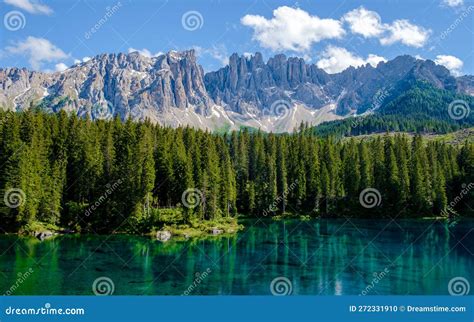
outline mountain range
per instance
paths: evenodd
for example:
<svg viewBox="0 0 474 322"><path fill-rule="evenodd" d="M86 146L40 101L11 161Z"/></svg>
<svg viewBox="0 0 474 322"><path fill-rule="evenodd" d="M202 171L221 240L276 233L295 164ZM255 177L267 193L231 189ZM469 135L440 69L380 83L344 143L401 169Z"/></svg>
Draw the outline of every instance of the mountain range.
<svg viewBox="0 0 474 322"><path fill-rule="evenodd" d="M194 50L180 52L172 51L156 57L147 57L135 52L128 54L103 54L77 64L62 72L49 73L33 71L22 68L10 68L0 69L0 106L5 109L19 111L35 107L54 112L64 110L84 117L88 114L92 119L110 118L118 114L122 119L149 120L155 123L172 126L188 125L199 128L215 130L237 129L243 126L259 128L265 131L282 132L293 131L302 121L314 126L327 121L344 119L350 116L376 114L407 91L409 84L427 84L433 89L470 97L474 96L474 76L455 77L444 67L436 64L430 60L422 60L406 55L397 57L387 62L381 62L375 67L368 64L358 68L350 67L338 74L329 74L301 58L276 55L265 62L261 54L243 55L233 54L229 59L228 65L218 70L205 73L198 63Z"/></svg>

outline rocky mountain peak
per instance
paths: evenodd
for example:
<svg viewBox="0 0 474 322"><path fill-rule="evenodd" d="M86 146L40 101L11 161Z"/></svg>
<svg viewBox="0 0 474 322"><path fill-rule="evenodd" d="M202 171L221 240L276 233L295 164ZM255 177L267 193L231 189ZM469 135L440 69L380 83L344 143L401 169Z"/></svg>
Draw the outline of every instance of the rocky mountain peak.
<svg viewBox="0 0 474 322"><path fill-rule="evenodd" d="M118 114L123 118L143 119L147 118L154 122L175 126L185 124L206 128L247 125L274 131L292 130L299 122L304 121L315 124L327 120L340 118L367 110L382 91L386 95L402 82L425 81L438 88L473 94L473 76L454 78L445 67L437 65L432 61L416 59L408 55L400 56L388 62L381 62L375 67L368 64L358 68L351 67L337 74L330 74L298 57L288 57L282 54L276 55L265 62L261 53L241 55L235 53L230 56L228 65L216 71L205 73L199 64L194 49L180 52L173 51L153 57L144 56L138 52L109 54L100 54L87 61L75 65L63 72L49 73L35 72L22 68L10 68L0 69L0 104L4 109L19 110L29 107L32 102L54 112L62 109L80 116L111 117ZM281 122L282 113L292 121ZM100 114L94 110L105 108Z"/></svg>

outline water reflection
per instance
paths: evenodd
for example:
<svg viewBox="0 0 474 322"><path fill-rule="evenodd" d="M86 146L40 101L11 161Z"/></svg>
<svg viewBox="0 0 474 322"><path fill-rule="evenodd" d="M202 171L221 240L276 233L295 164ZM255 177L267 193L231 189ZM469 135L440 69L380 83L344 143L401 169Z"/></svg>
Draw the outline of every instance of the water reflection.
<svg viewBox="0 0 474 322"><path fill-rule="evenodd" d="M118 235L112 236L63 236L42 242L32 238L18 238L14 236L0 236L0 291L4 293L17 283L18 276L32 267L33 273L14 289L14 294L92 294L92 283L97 277L106 276L115 282L115 294L183 294L192 283L200 282L190 294L270 294L270 284L274 278L282 276L288 278L292 283L293 294L322 294L326 295L363 294L448 294L447 286L450 279L461 275L473 283L474 279L474 226L473 221L462 221L454 225L441 222L402 220L396 222L356 220L284 221L266 221L245 221L246 230L236 236L179 242L162 243L143 237ZM202 272L210 272L204 276L199 277Z"/></svg>

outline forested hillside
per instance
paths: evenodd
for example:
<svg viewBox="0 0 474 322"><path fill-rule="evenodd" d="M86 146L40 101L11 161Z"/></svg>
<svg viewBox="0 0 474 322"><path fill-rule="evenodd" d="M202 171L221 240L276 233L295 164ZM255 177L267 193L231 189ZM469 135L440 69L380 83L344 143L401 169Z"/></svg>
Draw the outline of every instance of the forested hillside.
<svg viewBox="0 0 474 322"><path fill-rule="evenodd" d="M145 123L123 122L118 118L110 121L81 119L64 113L50 114L29 111L22 113L0 112L0 188L4 197L0 217L1 231L14 231L37 222L78 230L106 232L117 230L126 231L130 226L142 233L158 226L171 211L180 222L216 220L242 214L250 216L272 216L288 212L316 216L361 216L378 218L399 216L456 215L472 215L472 183L474 179L474 144L454 146L437 142L426 142L419 136L412 138L399 135L360 141L343 141L315 136L312 129L305 128L293 135L278 135L244 131L223 135L187 128L174 129ZM369 207L360 198L367 188L374 188L381 198Z"/></svg>
<svg viewBox="0 0 474 322"><path fill-rule="evenodd" d="M474 108L474 100L473 96L455 94L451 91L438 89L426 83L420 82L402 83L395 89L393 93L380 102L380 107L370 114L324 123L314 128L315 134L326 136L332 135L343 136L352 136L390 131L397 131L417 133L447 133L474 125L474 113L470 113Z"/></svg>

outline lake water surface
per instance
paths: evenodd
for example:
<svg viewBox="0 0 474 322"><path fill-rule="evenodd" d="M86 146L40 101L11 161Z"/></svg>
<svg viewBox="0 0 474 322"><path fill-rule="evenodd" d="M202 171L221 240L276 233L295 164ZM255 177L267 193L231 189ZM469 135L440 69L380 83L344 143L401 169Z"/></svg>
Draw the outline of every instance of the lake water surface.
<svg viewBox="0 0 474 322"><path fill-rule="evenodd" d="M115 295L182 295L271 295L273 291L290 292L294 295L389 295L447 295L449 280L461 276L474 285L474 220L463 220L451 225L443 221L421 220L329 220L297 221L248 220L241 222L246 226L245 230L234 236L198 240L159 242L146 237L121 235L101 236L65 235L41 242L33 238L19 237L12 235L0 236L0 294L9 291L14 295L92 295L94 281L101 278L111 284Z"/></svg>

